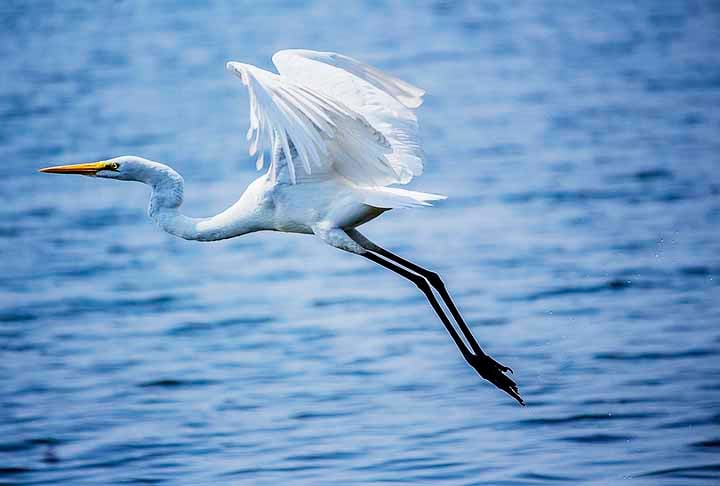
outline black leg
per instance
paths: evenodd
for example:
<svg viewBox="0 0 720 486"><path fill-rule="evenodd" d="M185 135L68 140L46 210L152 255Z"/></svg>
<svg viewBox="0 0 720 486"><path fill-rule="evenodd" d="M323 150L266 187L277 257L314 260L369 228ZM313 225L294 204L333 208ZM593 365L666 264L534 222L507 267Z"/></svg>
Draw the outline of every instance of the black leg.
<svg viewBox="0 0 720 486"><path fill-rule="evenodd" d="M379 246L369 240L356 230L352 230L347 234L359 244L367 249L376 253L384 257L389 260L399 264L422 276L429 282L432 287L436 289L451 313L457 324L474 353L478 355L486 355L478 344L469 328L466 324L448 292L439 274L426 269L386 250ZM513 372L510 368L496 362L496 364L504 372Z"/></svg>
<svg viewBox="0 0 720 486"><path fill-rule="evenodd" d="M510 369L498 363L483 352L465 324L440 279L437 275L387 252L374 245L372 249L362 255L374 262L400 275L416 284L426 297L441 320L465 359L482 377L510 395L521 404L525 405L519 394L516 383L503 373ZM436 288L460 326L461 330L472 347L473 353L468 349L449 320L432 291L431 284ZM381 257L372 252L378 253L391 260L386 253L398 259L400 263L408 267L411 271ZM432 280L436 278L440 282L439 289ZM425 276L420 270L429 274ZM430 273L435 277L429 277Z"/></svg>
<svg viewBox="0 0 720 486"><path fill-rule="evenodd" d="M421 275L436 289L453 316L463 334L473 350L476 354L481 355L485 354L480 347L462 317L460 313L449 294L439 274L435 273L409 261L380 247L376 247L375 251L379 254L390 260L400 264L409 269ZM510 368L504 366L498 363L502 370L512 372Z"/></svg>
<svg viewBox="0 0 720 486"><path fill-rule="evenodd" d="M420 290L424 293L434 310L443 323L458 348L466 359L472 354L467 348L455 329L450 322L444 312L434 295L428 283L423 277L405 269L374 254L369 252L361 255L380 265L400 275L416 284Z"/></svg>

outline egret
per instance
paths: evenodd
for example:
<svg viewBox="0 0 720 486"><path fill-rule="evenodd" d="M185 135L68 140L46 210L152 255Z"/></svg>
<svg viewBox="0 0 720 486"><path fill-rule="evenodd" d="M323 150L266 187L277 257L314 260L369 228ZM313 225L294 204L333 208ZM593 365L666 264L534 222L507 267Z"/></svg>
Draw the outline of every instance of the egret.
<svg viewBox="0 0 720 486"><path fill-rule="evenodd" d="M256 168L260 170L269 154L268 171L251 183L236 203L215 216L204 218L187 217L180 212L184 190L184 180L176 171L166 165L135 156L122 156L98 162L50 167L40 170L48 173L75 174L145 183L152 188L148 214L166 232L187 240L216 241L265 230L314 235L331 246L366 258L413 282L425 296L467 362L484 378L523 404L516 383L506 375L512 370L494 360L480 348L438 274L400 257L370 241L358 231L357 227L392 209L425 206L446 196L389 187L394 184L405 184L423 172L423 152L419 142L416 109L422 104L423 90L362 62L336 53L305 50L282 50L271 58L279 74L238 62L227 62L227 70L242 80L249 93L250 125L247 134L250 155L256 156ZM450 319L435 293L439 296L456 325Z"/></svg>

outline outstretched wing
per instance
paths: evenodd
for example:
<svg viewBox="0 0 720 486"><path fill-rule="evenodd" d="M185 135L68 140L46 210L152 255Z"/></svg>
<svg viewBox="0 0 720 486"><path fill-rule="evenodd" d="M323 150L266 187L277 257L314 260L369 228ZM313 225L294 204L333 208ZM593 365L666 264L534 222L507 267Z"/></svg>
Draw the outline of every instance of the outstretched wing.
<svg viewBox="0 0 720 486"><path fill-rule="evenodd" d="M340 101L350 109L360 114L377 130L382 133L391 146L391 152L385 157L398 175L396 182L406 184L414 177L423 173L423 154L419 140L417 119L414 111L422 104L423 90L359 61L337 53L306 50L282 50L273 55L273 62L282 76L292 79L321 93Z"/></svg>
<svg viewBox="0 0 720 486"><path fill-rule="evenodd" d="M357 68L367 69L367 80L338 68L295 54L299 52L322 55L311 51L281 51L273 58L282 75L278 75L246 64L231 62L227 65L229 70L240 77L248 88L250 100L250 128L248 132L251 154L258 154L257 167L263 167L265 149L270 149L272 156L271 166L277 170L282 158L286 163L290 180L294 184L303 173L308 174L333 170L359 185L368 186L383 186L395 183L405 183L422 171L422 157L417 140L417 123L409 105L419 106L421 91L369 67L345 58ZM324 88L318 80L331 75L336 77L336 87L345 84L356 88L336 90ZM375 87L384 83L388 92ZM287 66L292 74L283 72Z"/></svg>

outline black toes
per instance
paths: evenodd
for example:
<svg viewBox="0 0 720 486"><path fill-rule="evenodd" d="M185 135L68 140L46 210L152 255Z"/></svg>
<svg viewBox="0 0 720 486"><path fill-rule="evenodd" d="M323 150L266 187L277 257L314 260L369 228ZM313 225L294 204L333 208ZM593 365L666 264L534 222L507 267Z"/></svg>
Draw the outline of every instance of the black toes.
<svg viewBox="0 0 720 486"><path fill-rule="evenodd" d="M499 363L487 355L471 355L467 357L470 365L485 379L489 381L508 394L522 405L524 405L524 400L520 397L517 385L514 381L504 374L508 372L512 373L511 369Z"/></svg>

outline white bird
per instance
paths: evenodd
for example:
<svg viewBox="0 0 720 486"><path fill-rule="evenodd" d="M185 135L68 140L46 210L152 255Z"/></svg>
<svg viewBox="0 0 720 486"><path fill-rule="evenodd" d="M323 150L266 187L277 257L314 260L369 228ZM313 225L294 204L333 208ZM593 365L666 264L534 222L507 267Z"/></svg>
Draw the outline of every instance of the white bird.
<svg viewBox="0 0 720 486"><path fill-rule="evenodd" d="M495 361L481 350L449 295L439 275L383 249L360 234L356 228L391 209L424 206L445 196L411 191L389 186L407 183L423 171L423 154L419 141L415 111L422 103L423 90L361 62L340 54L305 50L282 50L272 56L279 75L239 62L227 62L227 69L242 80L249 92L250 124L247 137L259 171L263 166L268 151L270 156L269 170L250 184L239 200L225 211L209 218L195 218L182 215L179 209L183 201L184 180L176 171L165 165L135 156L124 156L98 162L43 168L42 172L88 175L103 178L143 182L152 188L148 215L166 232L188 240L209 241L231 238L262 230L312 234L331 246L369 259L415 283L425 295L466 360L482 376L523 404L516 385L505 373L511 370ZM456 330L434 294L433 288L447 306L463 337Z"/></svg>

